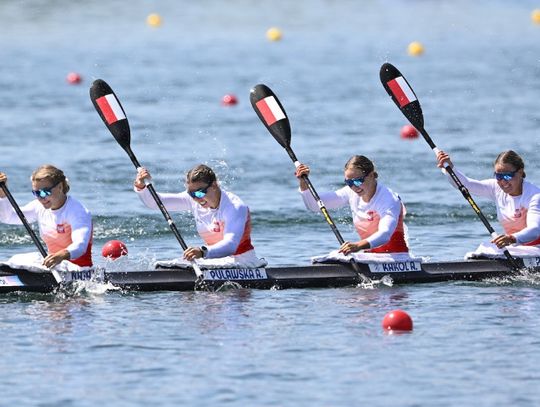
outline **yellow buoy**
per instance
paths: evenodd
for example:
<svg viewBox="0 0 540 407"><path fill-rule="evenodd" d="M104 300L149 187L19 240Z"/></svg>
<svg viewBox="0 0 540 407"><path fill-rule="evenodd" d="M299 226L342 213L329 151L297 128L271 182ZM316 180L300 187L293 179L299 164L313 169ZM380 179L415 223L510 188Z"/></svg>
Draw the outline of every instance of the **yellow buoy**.
<svg viewBox="0 0 540 407"><path fill-rule="evenodd" d="M162 24L162 20L160 15L155 13L149 14L146 20L147 24L153 27L157 27L161 25Z"/></svg>
<svg viewBox="0 0 540 407"><path fill-rule="evenodd" d="M534 23L539 24L540 24L540 9L535 9L531 14L531 18Z"/></svg>
<svg viewBox="0 0 540 407"><path fill-rule="evenodd" d="M275 27L271 27L273 28L268 29L266 33L267 39L271 41L277 41L281 40L282 36L282 33L280 29Z"/></svg>
<svg viewBox="0 0 540 407"><path fill-rule="evenodd" d="M424 53L424 46L419 42L418 42L414 41L416 42L411 42L408 46L408 54L412 56L418 56Z"/></svg>

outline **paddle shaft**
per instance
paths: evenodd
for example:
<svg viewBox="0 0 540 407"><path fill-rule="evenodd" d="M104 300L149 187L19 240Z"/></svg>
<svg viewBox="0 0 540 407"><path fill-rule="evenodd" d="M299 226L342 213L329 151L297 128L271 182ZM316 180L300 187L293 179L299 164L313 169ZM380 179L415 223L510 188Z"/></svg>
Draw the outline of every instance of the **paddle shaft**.
<svg viewBox="0 0 540 407"><path fill-rule="evenodd" d="M337 227L333 221L328 211L307 175L303 175L302 178L306 183L310 192L317 203L321 212L329 225L341 246L345 242L342 236ZM352 259L351 264L354 270L357 274L359 278L361 278L363 282L367 282L368 280L361 272L359 264ZM286 150L296 167L300 164L293 150L289 146Z"/></svg>
<svg viewBox="0 0 540 407"><path fill-rule="evenodd" d="M29 224L25 216L5 184L5 183L1 182L0 187L3 191L11 204L16 213L32 239L35 245L43 257L46 257L48 254L41 242L38 238L34 231Z"/></svg>
<svg viewBox="0 0 540 407"><path fill-rule="evenodd" d="M29 224L24 214L13 197L9 190L4 182L0 182L0 188L2 189L19 218L26 229L43 258L45 258L48 254L41 242ZM56 270L52 269L51 271L57 283L60 283L62 280L60 276Z"/></svg>
<svg viewBox="0 0 540 407"><path fill-rule="evenodd" d="M444 170L447 172L463 196L468 202L493 238L497 237L497 233L493 228L473 199L468 190L459 179L451 167L447 165ZM418 129L430 147L434 152L436 156L440 150L436 146L427 132L424 128ZM503 253L514 269L520 269L516 262L516 261L506 248Z"/></svg>
<svg viewBox="0 0 540 407"><path fill-rule="evenodd" d="M317 203L321 211L327 222L330 226L339 243L342 244L345 242L343 238L332 219L327 209L322 201L319 196L309 178L307 175L303 175L302 178L306 183L310 192ZM297 167L300 163L291 148L286 148L287 152L292 160Z"/></svg>
<svg viewBox="0 0 540 407"><path fill-rule="evenodd" d="M167 221L171 230L176 238L180 244L183 250L186 250L188 247L167 210L163 204L160 198L155 189L150 181L145 180L146 187L147 187L160 210ZM134 166L138 169L142 167L134 154L129 147L124 147Z"/></svg>

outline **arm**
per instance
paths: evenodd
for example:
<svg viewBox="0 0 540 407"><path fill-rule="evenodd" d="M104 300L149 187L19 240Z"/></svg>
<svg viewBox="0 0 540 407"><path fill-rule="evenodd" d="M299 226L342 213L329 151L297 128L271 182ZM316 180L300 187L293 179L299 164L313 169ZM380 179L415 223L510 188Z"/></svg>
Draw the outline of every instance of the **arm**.
<svg viewBox="0 0 540 407"><path fill-rule="evenodd" d="M299 182L299 189L306 208L314 212L319 212L319 205L309 190L308 185L303 176L308 176L310 172L310 167L304 164L298 164L295 174ZM327 209L333 209L345 206L348 202L348 196L343 188L335 192L328 192L320 194L319 195Z"/></svg>
<svg viewBox="0 0 540 407"><path fill-rule="evenodd" d="M370 236L357 242L344 242L338 251L346 255L363 250L374 248L384 245L389 241L396 229L402 209L401 201L397 201L392 206L382 213L378 226L378 230Z"/></svg>
<svg viewBox="0 0 540 407"><path fill-rule="evenodd" d="M191 211L191 204L192 198L185 191L180 193L158 193L159 198L162 200L163 204L167 210L176 211ZM134 188L135 191L146 207L153 209L159 209L157 205L148 188L145 188L141 190Z"/></svg>
<svg viewBox="0 0 540 407"><path fill-rule="evenodd" d="M134 190L138 195L141 200L148 208L155 209L159 209L159 208L151 193L147 188L146 183L151 181L152 177L147 169L142 167L137 170L137 174L133 184ZM163 194L157 193L158 196L167 210L178 211L191 211L191 197L185 192L176 194L166 193Z"/></svg>
<svg viewBox="0 0 540 407"><path fill-rule="evenodd" d="M444 151L440 150L437 154L437 166L442 169L450 167L464 186L472 194L485 197L495 201L495 190L496 182L492 179L480 181L466 177L465 175L455 168L448 154ZM447 171L443 171L447 175L450 183L454 188L458 188Z"/></svg>
<svg viewBox="0 0 540 407"><path fill-rule="evenodd" d="M232 208L232 211L227 211L224 215L225 230L224 231L223 239L215 244L208 246L208 250L205 258L218 258L233 255L236 251L244 234L247 221L248 221L249 212L247 206L243 205L237 208Z"/></svg>
<svg viewBox="0 0 540 407"><path fill-rule="evenodd" d="M91 215L85 207L81 205L79 206L72 206L70 211L67 215L66 220L71 226L71 239L72 243L65 248L49 254L44 258L43 263L48 268L53 267L65 260L76 259L84 255L87 250L92 238L92 220Z"/></svg>
<svg viewBox="0 0 540 407"><path fill-rule="evenodd" d="M527 213L527 218L526 222L527 226L519 232L513 234L517 244L524 244L535 240L540 237L540 193L532 197Z"/></svg>
<svg viewBox="0 0 540 407"><path fill-rule="evenodd" d="M4 223L9 224L21 225L22 223L20 219L7 198L0 198L0 222ZM20 208L29 223L35 222L37 219L37 211L39 203L35 200L30 202L24 206Z"/></svg>
<svg viewBox="0 0 540 407"><path fill-rule="evenodd" d="M481 180L477 180L469 178L462 173L454 167L454 172L463 185L468 189L471 194L495 200L495 191L496 181L491 179ZM453 180L448 176L449 181L452 186L457 187Z"/></svg>
<svg viewBox="0 0 540 407"><path fill-rule="evenodd" d="M327 209L332 209L339 208L345 206L349 203L349 199L347 194L345 190L346 187L339 189L341 190L320 193L319 196L323 202ZM318 213L320 209L316 201L308 189L301 192L303 201L307 209Z"/></svg>
<svg viewBox="0 0 540 407"><path fill-rule="evenodd" d="M380 219L377 232L373 234L366 239L369 244L368 248L375 248L383 245L388 242L395 231L397 226L401 209L401 205L399 202L399 210L396 215L395 211L388 210Z"/></svg>
<svg viewBox="0 0 540 407"><path fill-rule="evenodd" d="M68 259L75 259L81 256L85 253L87 249L92 237L92 221L91 214L87 211L84 215L76 219L72 224L72 235L71 233L72 242L66 249L69 253Z"/></svg>

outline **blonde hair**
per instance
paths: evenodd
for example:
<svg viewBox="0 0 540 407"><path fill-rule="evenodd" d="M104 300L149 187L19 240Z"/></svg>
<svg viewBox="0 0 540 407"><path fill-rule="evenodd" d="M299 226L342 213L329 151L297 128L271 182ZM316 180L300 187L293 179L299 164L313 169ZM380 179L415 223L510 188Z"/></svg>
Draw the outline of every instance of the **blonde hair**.
<svg viewBox="0 0 540 407"><path fill-rule="evenodd" d="M55 186L61 183L64 194L67 194L70 188L68 180L63 171L52 165L48 164L39 167L32 173L31 177L31 181L34 182L45 180L49 180L53 186Z"/></svg>

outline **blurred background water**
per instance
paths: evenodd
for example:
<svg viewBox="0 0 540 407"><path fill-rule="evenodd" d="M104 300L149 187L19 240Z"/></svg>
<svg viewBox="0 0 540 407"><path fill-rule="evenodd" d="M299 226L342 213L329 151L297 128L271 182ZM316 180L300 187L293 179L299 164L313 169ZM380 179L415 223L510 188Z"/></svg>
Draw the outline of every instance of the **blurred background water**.
<svg viewBox="0 0 540 407"><path fill-rule="evenodd" d="M130 188L136 171L96 114L87 93L93 79L104 78L119 96L131 124L133 150L143 165L150 168L159 191L181 191L186 170L203 161L215 169L224 187L238 194L251 208L256 251L274 265L299 265L336 247L336 240L321 216L304 210L290 159L261 124L249 104L249 88L265 82L278 95L292 121L292 145L300 160L312 166L311 180L319 192L341 187L343 165L352 154L363 154L375 160L381 182L400 194L408 209L407 219L412 253L440 260L460 258L489 236L468 205L435 166L434 156L424 140L400 140L399 129L407 122L387 96L377 76L382 62L394 63L408 79L423 105L426 128L438 146L450 152L457 166L471 177L488 178L497 153L513 148L525 158L528 180L540 184L538 141L540 78L540 26L530 21L535 1L334 1L330 0L257 2L245 0L217 1L14 1L0 1L1 171L8 173L10 190L21 205L31 199L29 176L38 165L51 162L63 169L71 180L71 194L83 202L95 216L95 262L100 265L100 247L111 238L125 241L133 259L178 258L179 248L160 213L145 209ZM470 284L459 283L391 288L262 292L239 290L225 293L83 294L51 296L7 296L1 299L4 311L0 321L6 354L0 365L9 376L0 386L7 405L94 405L101 402L118 405L219 405L352 405L364 400L373 405L470 405L535 404L539 378L532 360L538 360L538 284L534 279ZM406 308L416 321L413 335L384 336L379 327L382 316L392 308ZM0 253L3 258L34 249L23 228L0 225ZM175 213L174 217L188 244L199 244L191 216ZM345 239L354 239L349 210L332 212ZM421 41L426 52L417 58L407 55L408 43ZM281 41L268 41L264 32L275 25L284 33ZM477 200L497 230L494 205ZM160 13L164 23L153 28L144 22L149 13ZM221 106L221 98L230 92L240 99L237 106ZM65 82L67 73L80 72L83 82L75 87Z"/></svg>

